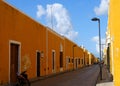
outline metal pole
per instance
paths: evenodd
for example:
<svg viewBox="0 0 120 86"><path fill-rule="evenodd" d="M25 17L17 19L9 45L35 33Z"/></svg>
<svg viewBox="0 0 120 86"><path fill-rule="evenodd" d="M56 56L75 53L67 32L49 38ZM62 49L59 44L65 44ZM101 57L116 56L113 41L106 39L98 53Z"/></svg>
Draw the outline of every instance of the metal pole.
<svg viewBox="0 0 120 86"><path fill-rule="evenodd" d="M100 80L102 80L102 70L101 57L101 40L100 27L100 19L95 17L95 18L90 19L93 21L98 21L99 34L99 47L100 59Z"/></svg>
<svg viewBox="0 0 120 86"><path fill-rule="evenodd" d="M102 80L102 70L101 57L101 40L100 27L100 19L98 19L99 31L99 45L100 57L100 80Z"/></svg>

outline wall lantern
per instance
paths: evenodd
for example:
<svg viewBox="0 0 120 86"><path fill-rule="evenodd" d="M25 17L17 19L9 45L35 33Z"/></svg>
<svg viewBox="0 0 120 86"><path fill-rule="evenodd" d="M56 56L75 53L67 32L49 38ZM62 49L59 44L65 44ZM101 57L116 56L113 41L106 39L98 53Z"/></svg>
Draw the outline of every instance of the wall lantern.
<svg viewBox="0 0 120 86"><path fill-rule="evenodd" d="M44 55L44 52L42 50L41 52L41 56L43 59Z"/></svg>

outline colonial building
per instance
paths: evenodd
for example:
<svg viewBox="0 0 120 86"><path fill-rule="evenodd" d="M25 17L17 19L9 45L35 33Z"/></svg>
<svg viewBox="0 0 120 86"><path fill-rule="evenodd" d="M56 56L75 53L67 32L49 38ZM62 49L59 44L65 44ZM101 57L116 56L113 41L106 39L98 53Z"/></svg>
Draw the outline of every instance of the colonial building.
<svg viewBox="0 0 120 86"><path fill-rule="evenodd" d="M109 70L113 76L114 85L116 86L120 86L120 40L119 42L120 38L120 27L119 29L120 23L120 9L119 11L120 4L120 0L110 0L110 3L108 17L108 26L106 34L106 38L107 50L106 56L107 56L106 62Z"/></svg>
<svg viewBox="0 0 120 86"><path fill-rule="evenodd" d="M30 79L39 77L53 74L63 72L70 70L78 69L79 68L84 67L84 65L88 65L89 61L89 57L87 49L86 51L75 43L63 36L62 36L51 29L37 22L14 7L10 5L2 0L0 0L0 84L11 83L15 83L17 79L16 78L16 73L19 73L23 71L27 70L28 78Z"/></svg>

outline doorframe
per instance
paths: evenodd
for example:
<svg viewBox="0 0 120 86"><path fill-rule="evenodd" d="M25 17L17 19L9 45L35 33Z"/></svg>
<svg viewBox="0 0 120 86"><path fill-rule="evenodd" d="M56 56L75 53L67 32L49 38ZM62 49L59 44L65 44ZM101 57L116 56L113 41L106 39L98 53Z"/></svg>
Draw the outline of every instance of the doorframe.
<svg viewBox="0 0 120 86"><path fill-rule="evenodd" d="M59 59L60 71L60 72L63 71L63 66L64 64L63 53L64 55L63 50L63 46L61 42L60 45L60 50L59 55L60 53ZM61 52L62 54L62 61L61 58ZM61 60L62 62L62 68L61 65Z"/></svg>
<svg viewBox="0 0 120 86"><path fill-rule="evenodd" d="M56 73L56 54L55 50L52 50L52 73ZM53 51L54 53L54 71L53 68Z"/></svg>
<svg viewBox="0 0 120 86"><path fill-rule="evenodd" d="M69 58L71 57L67 56L66 57L66 70L68 70Z"/></svg>
<svg viewBox="0 0 120 86"><path fill-rule="evenodd" d="M10 68L11 66L10 67L11 63L11 44L15 44L19 45L18 52L18 71L20 74L21 68L21 42L20 42L13 40L9 40L9 72L8 73L9 77L8 75L9 82L10 84L10 70L11 72Z"/></svg>
<svg viewBox="0 0 120 86"><path fill-rule="evenodd" d="M75 65L76 63L75 67L77 70L78 66L78 58L75 59Z"/></svg>

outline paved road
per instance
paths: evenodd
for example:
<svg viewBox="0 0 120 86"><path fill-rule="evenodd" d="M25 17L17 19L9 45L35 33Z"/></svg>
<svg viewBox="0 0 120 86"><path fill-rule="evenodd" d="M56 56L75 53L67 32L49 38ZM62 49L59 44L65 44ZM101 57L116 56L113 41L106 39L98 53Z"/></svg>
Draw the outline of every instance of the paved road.
<svg viewBox="0 0 120 86"><path fill-rule="evenodd" d="M69 72L52 77L48 78L47 78L43 80L36 81L31 84L31 86L97 86L95 85L96 83L96 82L99 72L99 65L94 65L92 66L86 67L75 71Z"/></svg>

